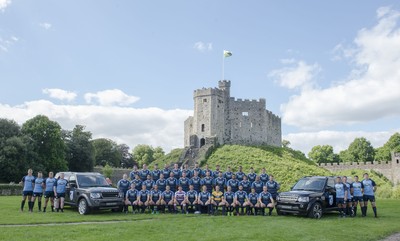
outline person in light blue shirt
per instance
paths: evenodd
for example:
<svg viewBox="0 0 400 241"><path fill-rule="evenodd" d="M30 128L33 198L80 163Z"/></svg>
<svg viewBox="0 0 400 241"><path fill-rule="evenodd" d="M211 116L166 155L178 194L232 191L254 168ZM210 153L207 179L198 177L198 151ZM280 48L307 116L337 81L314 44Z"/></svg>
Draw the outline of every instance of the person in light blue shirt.
<svg viewBox="0 0 400 241"><path fill-rule="evenodd" d="M342 178L337 176L335 186L334 186L336 193L336 202L339 209L340 215L341 217L345 217L345 210L347 198L347 194L348 190L346 185L342 182Z"/></svg>
<svg viewBox="0 0 400 241"><path fill-rule="evenodd" d="M370 201L374 214L375 218L377 218L377 212L374 193L376 192L377 188L377 187L374 181L370 179L369 180L369 175L370 174L366 173L363 175L364 179L361 183L362 183L363 195L364 206L363 209L365 210L362 210L363 212L362 216L364 217L367 215L367 211L368 201Z"/></svg>
<svg viewBox="0 0 400 241"><path fill-rule="evenodd" d="M364 207L362 188L362 184L363 183L359 182L359 178L356 174L354 177L354 181L351 185L351 189L353 197L353 204L354 216L356 216L357 212L357 207L359 203L361 210L363 210L363 205Z"/></svg>
<svg viewBox="0 0 400 241"><path fill-rule="evenodd" d="M347 177L345 176L342 177L342 181L346 186L348 191L347 192L347 199L345 211L346 211L346 215L351 216L355 215L353 213L352 197L351 194L351 184L347 181Z"/></svg>
<svg viewBox="0 0 400 241"><path fill-rule="evenodd" d="M22 178L21 183L23 187L21 206L20 210L23 211L26 199L28 198L28 206L30 212L32 209L32 204L31 199L33 195L34 182L35 178L32 174L33 173L32 169L28 169L28 174Z"/></svg>
<svg viewBox="0 0 400 241"><path fill-rule="evenodd" d="M58 179L54 185L54 194L56 198L55 205L55 207L58 213L61 209L61 212L63 212L65 196L66 188L68 181L64 179L64 173L60 173L59 179Z"/></svg>
<svg viewBox="0 0 400 241"><path fill-rule="evenodd" d="M33 209L36 198L38 199L38 210L41 211L41 201L43 194L44 181L43 176L41 171L38 172L38 176L34 181L34 186L33 195L31 199L32 205L32 212L33 210Z"/></svg>
<svg viewBox="0 0 400 241"><path fill-rule="evenodd" d="M54 189L53 189L55 184L57 180L54 177L54 176L53 172L49 172L48 178L45 179L45 194L44 192L45 201L44 205L43 212L46 212L47 205L50 198L51 206L51 211L54 212Z"/></svg>

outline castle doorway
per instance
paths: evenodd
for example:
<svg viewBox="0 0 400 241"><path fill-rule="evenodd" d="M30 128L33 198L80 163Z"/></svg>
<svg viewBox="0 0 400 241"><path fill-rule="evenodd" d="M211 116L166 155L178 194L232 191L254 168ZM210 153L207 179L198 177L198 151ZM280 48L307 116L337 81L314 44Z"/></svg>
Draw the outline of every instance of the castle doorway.
<svg viewBox="0 0 400 241"><path fill-rule="evenodd" d="M205 138L201 138L200 141L200 148L205 145Z"/></svg>

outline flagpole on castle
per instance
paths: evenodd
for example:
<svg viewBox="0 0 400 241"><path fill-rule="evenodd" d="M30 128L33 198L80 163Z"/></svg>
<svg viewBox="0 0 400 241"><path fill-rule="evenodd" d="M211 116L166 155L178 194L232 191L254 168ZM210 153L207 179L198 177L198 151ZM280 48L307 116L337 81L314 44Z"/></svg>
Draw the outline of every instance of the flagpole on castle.
<svg viewBox="0 0 400 241"><path fill-rule="evenodd" d="M225 50L223 50L222 63L222 80L224 80L224 66L225 58L232 56L232 52Z"/></svg>

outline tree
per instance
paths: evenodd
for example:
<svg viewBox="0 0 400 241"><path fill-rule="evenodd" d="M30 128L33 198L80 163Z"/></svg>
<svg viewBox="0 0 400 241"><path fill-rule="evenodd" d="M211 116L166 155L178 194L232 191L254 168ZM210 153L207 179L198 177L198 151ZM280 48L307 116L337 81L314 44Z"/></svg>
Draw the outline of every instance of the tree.
<svg viewBox="0 0 400 241"><path fill-rule="evenodd" d="M26 121L22 126L21 132L33 141L33 150L36 154L33 161L35 162L35 168L45 172L54 171L54 172L67 170L67 163L65 159L65 150L66 146L62 138L62 131L60 126L57 122L49 120L47 116L42 115L38 115L33 118Z"/></svg>
<svg viewBox="0 0 400 241"><path fill-rule="evenodd" d="M155 159L152 161L156 160L159 160L165 156L165 154L164 150L160 147L157 147L155 148L154 149L153 157Z"/></svg>
<svg viewBox="0 0 400 241"><path fill-rule="evenodd" d="M87 131L84 131L85 127L81 125L76 125L73 131L67 131L66 134L66 140L65 140L67 148L66 149L66 158L68 162L68 167L70 171L92 171L94 166L95 158L93 145L91 141L92 133Z"/></svg>
<svg viewBox="0 0 400 241"><path fill-rule="evenodd" d="M391 153L392 151L396 152L400 152L400 133L396 132L398 133L393 134L389 139L383 146L376 149L375 152L376 150L375 160L382 161L387 161L391 160Z"/></svg>
<svg viewBox="0 0 400 241"><path fill-rule="evenodd" d="M141 144L142 145L137 145L133 150L133 155L134 159L140 166L144 164L148 164L147 165L154 161L154 155L153 157L154 151L153 147L149 145Z"/></svg>
<svg viewBox="0 0 400 241"><path fill-rule="evenodd" d="M314 146L310 152L308 153L308 157L312 160L317 163L327 163L338 162L339 158L338 157L333 151L333 147L329 145L316 145L318 146Z"/></svg>
<svg viewBox="0 0 400 241"><path fill-rule="evenodd" d="M118 147L118 149L120 153L122 158L121 161L121 166L126 168L130 167L134 167L133 166L135 163L133 159L133 155L129 152L129 146L125 144L119 144Z"/></svg>
<svg viewBox="0 0 400 241"><path fill-rule="evenodd" d="M284 148L288 148L290 145L291 144L290 141L286 140L282 140L282 147Z"/></svg>
<svg viewBox="0 0 400 241"><path fill-rule="evenodd" d="M370 162L374 160L375 152L375 151L370 142L363 137L359 138L355 138L355 139L349 146L348 150L348 154L351 158L351 160L349 161L356 162Z"/></svg>
<svg viewBox="0 0 400 241"><path fill-rule="evenodd" d="M95 157L95 161L96 165L99 165L104 166L107 164L113 167L119 167L121 164L122 156L118 148L118 144L113 141L109 139L104 138L100 138L92 141L92 142L94 149Z"/></svg>

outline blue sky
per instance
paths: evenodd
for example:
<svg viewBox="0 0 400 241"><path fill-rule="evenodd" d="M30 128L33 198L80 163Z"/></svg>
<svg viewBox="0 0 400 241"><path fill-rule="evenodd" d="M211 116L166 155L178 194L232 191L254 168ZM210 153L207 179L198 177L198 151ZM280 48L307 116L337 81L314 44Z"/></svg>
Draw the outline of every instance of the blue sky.
<svg viewBox="0 0 400 241"><path fill-rule="evenodd" d="M284 139L291 141L292 147L307 153L316 144L331 144L336 152L345 149L354 138L364 136L377 148L399 129L400 94L400 4L395 1L183 1L56 1L0 0L0 117L14 119L20 124L38 114L44 114L59 122L63 128L70 129L77 124L86 125L95 138L106 137L133 147L138 144L160 145L166 150L183 146L183 122L193 109L192 90L204 87L215 87L222 76L222 53L225 48L234 54L225 60L225 78L232 81L231 96L251 99L266 98L268 109L281 116Z"/></svg>

